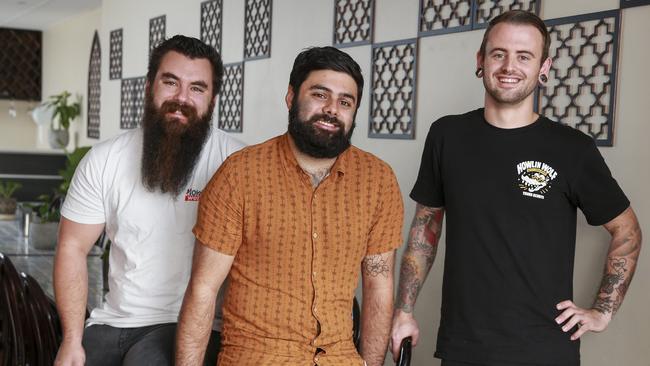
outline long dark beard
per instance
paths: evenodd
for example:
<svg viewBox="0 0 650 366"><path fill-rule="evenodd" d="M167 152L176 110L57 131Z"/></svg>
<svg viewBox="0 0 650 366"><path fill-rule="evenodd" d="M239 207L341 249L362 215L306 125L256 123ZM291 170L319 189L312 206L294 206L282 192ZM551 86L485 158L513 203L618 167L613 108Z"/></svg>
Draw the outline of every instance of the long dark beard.
<svg viewBox="0 0 650 366"><path fill-rule="evenodd" d="M199 117L194 107L174 101L165 101L159 109L154 106L152 93L148 92L146 97L143 121L143 130L144 134L142 160L142 178L144 186L151 192L159 190L163 193L170 193L177 196L187 184L192 174L197 160L211 129L211 122L214 103L211 102L205 115ZM166 112L181 110L189 122L185 124L165 118Z"/></svg>
<svg viewBox="0 0 650 366"><path fill-rule="evenodd" d="M289 119L288 131L292 138L297 148L302 152L314 158L332 158L336 157L345 151L350 146L352 133L356 125L354 120L347 134L345 132L344 124L335 117L324 114L318 114L311 117L306 121L300 119L299 114L300 107L297 98L294 98L292 105L289 111ZM337 125L339 128L335 133L327 133L317 129L312 125L319 120Z"/></svg>

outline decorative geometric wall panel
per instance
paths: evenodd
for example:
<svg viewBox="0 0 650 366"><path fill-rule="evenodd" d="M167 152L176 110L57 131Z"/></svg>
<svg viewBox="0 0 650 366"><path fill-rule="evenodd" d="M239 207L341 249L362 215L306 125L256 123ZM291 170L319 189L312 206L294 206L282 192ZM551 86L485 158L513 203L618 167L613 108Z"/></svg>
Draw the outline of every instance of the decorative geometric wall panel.
<svg viewBox="0 0 650 366"><path fill-rule="evenodd" d="M109 62L109 79L112 80L121 79L122 75L123 35L122 29L118 29L110 32L110 39Z"/></svg>
<svg viewBox="0 0 650 366"><path fill-rule="evenodd" d="M418 36L423 36L450 33L471 30L472 10L473 0L420 0Z"/></svg>
<svg viewBox="0 0 650 366"><path fill-rule="evenodd" d="M243 132L243 108L244 86L244 63L224 64L224 75L222 89L219 101L219 111L218 128L230 132Z"/></svg>
<svg viewBox="0 0 650 366"><path fill-rule="evenodd" d="M166 35L166 15L161 16L150 19L149 28L149 52L151 52L159 43L165 39Z"/></svg>
<svg viewBox="0 0 650 366"><path fill-rule="evenodd" d="M370 100L369 137L376 138L411 139L415 138L416 67L417 53L417 43L415 39L399 41L372 45L372 79Z"/></svg>
<svg viewBox="0 0 650 366"><path fill-rule="evenodd" d="M553 66L550 72L546 86L540 89L537 100L537 107L541 114L551 119L568 125L587 133L595 139L599 146L612 146L614 125L617 71L618 41L620 25L620 10L609 11L562 18L546 21L551 37L550 55L553 59Z"/></svg>
<svg viewBox="0 0 650 366"><path fill-rule="evenodd" d="M209 0L201 3L201 23L200 30L201 40L215 48L219 52L221 51L222 29L222 0Z"/></svg>
<svg viewBox="0 0 650 366"><path fill-rule="evenodd" d="M42 33L39 31L32 31L17 29L4 29L0 28L0 99L8 99L41 101L41 73Z"/></svg>
<svg viewBox="0 0 650 366"><path fill-rule="evenodd" d="M473 29L477 29L486 27L490 20L503 13L510 10L523 10L537 14L539 14L541 0L475 0L473 22Z"/></svg>
<svg viewBox="0 0 650 366"><path fill-rule="evenodd" d="M342 47L366 44L370 44L372 41L374 0L335 0L334 5L334 26L333 43L335 46Z"/></svg>
<svg viewBox="0 0 650 366"><path fill-rule="evenodd" d="M270 57L271 49L271 32L272 10L272 0L246 0L245 6L244 55L244 60L250 60Z"/></svg>
<svg viewBox="0 0 650 366"><path fill-rule="evenodd" d="M121 84L120 123L120 129L131 129L139 127L143 118L144 110L145 89L146 77L136 77L134 78L130 78L122 79Z"/></svg>
<svg viewBox="0 0 650 366"><path fill-rule="evenodd" d="M87 137L92 138L99 139L100 135L100 107L101 85L101 50L97 30L94 35L92 44L89 64L88 79L87 108Z"/></svg>
<svg viewBox="0 0 650 366"><path fill-rule="evenodd" d="M620 3L620 8L626 8L640 6L646 5L650 5L650 0L621 0Z"/></svg>

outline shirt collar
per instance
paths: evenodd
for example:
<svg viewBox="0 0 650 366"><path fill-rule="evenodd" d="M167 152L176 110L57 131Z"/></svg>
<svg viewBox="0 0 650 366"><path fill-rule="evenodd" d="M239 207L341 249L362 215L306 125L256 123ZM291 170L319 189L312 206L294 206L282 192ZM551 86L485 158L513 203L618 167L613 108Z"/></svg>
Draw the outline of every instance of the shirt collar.
<svg viewBox="0 0 650 366"><path fill-rule="evenodd" d="M292 150L290 145L288 132L281 136L280 141L280 145L284 162L286 167L292 167L298 171L302 171L302 169L298 163L296 158ZM351 146L336 158L335 162L330 171L332 172L336 172L339 177L344 175L347 169L349 162L352 146Z"/></svg>

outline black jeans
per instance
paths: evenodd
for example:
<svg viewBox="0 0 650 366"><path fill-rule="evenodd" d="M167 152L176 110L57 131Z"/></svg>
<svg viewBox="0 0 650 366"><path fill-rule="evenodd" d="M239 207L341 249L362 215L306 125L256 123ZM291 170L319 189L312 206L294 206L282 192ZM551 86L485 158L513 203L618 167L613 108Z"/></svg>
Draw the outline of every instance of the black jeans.
<svg viewBox="0 0 650 366"><path fill-rule="evenodd" d="M174 347L176 326L175 322L150 326L134 328L118 328L105 325L93 325L85 328L82 342L86 355L86 366L119 366L174 365ZM220 334L213 331L206 352L204 366L215 366L220 344Z"/></svg>

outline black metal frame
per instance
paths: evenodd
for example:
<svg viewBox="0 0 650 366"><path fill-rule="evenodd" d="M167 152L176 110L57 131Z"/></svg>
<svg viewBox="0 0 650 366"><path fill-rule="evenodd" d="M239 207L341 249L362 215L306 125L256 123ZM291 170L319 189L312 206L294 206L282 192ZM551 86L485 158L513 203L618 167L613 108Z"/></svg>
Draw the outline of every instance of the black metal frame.
<svg viewBox="0 0 650 366"><path fill-rule="evenodd" d="M272 25L272 0L246 0L245 7L244 30L244 60L249 61L271 57ZM260 9L264 8L264 16L260 15ZM257 17L252 16L255 9ZM266 45L263 44L266 40Z"/></svg>
<svg viewBox="0 0 650 366"><path fill-rule="evenodd" d="M597 57L596 66L591 69L592 74L584 74L580 75L582 82L577 93L568 94L570 84L564 81L572 79L567 68L567 75L560 80L554 76L557 72L556 63L549 74L549 82L537 91L535 109L553 120L555 116L560 122L567 124L568 112L569 108L574 109L576 117L582 119L577 123L571 126L585 132L594 138L598 146L613 146L616 93L616 89L620 28L620 9L554 19L545 21L551 33L551 40L555 40L554 31L556 26L572 25L571 34L575 29L582 30L580 23L595 21L605 22L606 26L614 30L606 32L611 36L611 41L606 43L605 51ZM556 107L550 106L548 101L557 94L557 87L565 87L570 102L561 115L555 112ZM588 84L596 102L588 106L589 112L585 114L580 112L582 106L578 104L578 98L583 95L582 89ZM589 80L596 76L593 72L599 68L604 70L604 74L610 79L604 83L601 93L594 90L594 86L599 84L590 84ZM585 118L590 117L596 108L601 109L601 115L606 117L606 122L600 124L600 129L593 131L592 124L586 123ZM573 61L572 66L577 64L578 60L586 54L582 53L587 46L583 46L577 55L567 54ZM580 34L586 40L585 45L589 44L589 40L595 37L595 34ZM550 56L557 60L556 50L552 41ZM564 49L573 47L565 44L573 38L561 39ZM607 64L602 59L611 59L611 63ZM603 102L603 94L608 94L608 98ZM549 91L556 83L560 84L550 92ZM547 109L552 109L553 113L546 112ZM607 19L611 19L611 23L606 23ZM609 84L609 92L605 92ZM602 138L603 132L607 135Z"/></svg>
<svg viewBox="0 0 650 366"><path fill-rule="evenodd" d="M650 0L620 0L620 8L626 8L635 7L639 6L650 5Z"/></svg>
<svg viewBox="0 0 650 366"><path fill-rule="evenodd" d="M340 48L371 44L373 40L374 26L374 18L375 0L334 0L333 41L334 46ZM364 17L360 19L356 17L356 11L360 5L364 11ZM347 23L344 16L351 12L352 15ZM361 30L366 23L368 26L367 34ZM343 35L339 37L338 29L342 27L343 31ZM353 24L357 27L355 31L350 30ZM339 10L343 7L343 11ZM344 40L349 39L349 41Z"/></svg>
<svg viewBox="0 0 650 366"><path fill-rule="evenodd" d="M122 78L122 70L123 48L123 29L121 28L110 32L110 38L109 61L109 80L118 80Z"/></svg>
<svg viewBox="0 0 650 366"><path fill-rule="evenodd" d="M485 28L491 19L502 13L498 11L484 20L478 20L480 7L479 2L485 2L489 1L493 3L493 9L505 6L500 4L503 0L443 0L443 3L438 5L439 8L449 5L453 10L452 15L456 13L456 9L461 4L465 4L469 7L468 14L458 17L453 17L437 20L443 24L443 28L432 29L428 29L424 25L424 13L436 5L433 4L434 0L420 0L419 7L419 14L418 37L422 37L461 32ZM519 9L523 8L523 3L534 4L534 13L539 14L541 6L541 0L515 0L515 2L508 4L508 9ZM445 24L453 20L458 21L459 25L450 27ZM528 11L531 11L530 5Z"/></svg>
<svg viewBox="0 0 650 366"><path fill-rule="evenodd" d="M162 41L166 38L166 15L162 15L157 17L151 18L149 21L149 53Z"/></svg>
<svg viewBox="0 0 650 366"><path fill-rule="evenodd" d="M490 20L502 13L503 12L498 12L495 14L493 14L489 17L485 18L485 20L479 21L478 18L480 7L479 2L487 2L489 1L495 4L492 9L503 6L499 4L501 0L473 0L474 5L472 15L472 29L482 29L486 28ZM541 1L543 0L530 0L526 1L522 0L516 0L509 5L507 10L521 9L522 10L533 11L536 15L540 15ZM528 4L528 9L523 9L524 2ZM533 8L531 10L531 4Z"/></svg>
<svg viewBox="0 0 650 366"><path fill-rule="evenodd" d="M92 43L89 61L87 93L87 138L100 139L100 123L101 89L101 47L98 32L95 31Z"/></svg>
<svg viewBox="0 0 650 366"><path fill-rule="evenodd" d="M465 16L457 18L460 25L451 27L447 27L446 23L455 18L443 19L438 20L443 23L443 27L441 28L433 29L425 26L425 14L431 7L429 6L435 6L433 3L434 0L420 0L419 4L418 21L418 37L446 34L472 30L472 17L474 13L473 9L474 5L474 0L445 0L440 6L448 5L455 9L463 3L469 4L468 14ZM433 23L435 24L436 20L435 17Z"/></svg>
<svg viewBox="0 0 650 366"><path fill-rule="evenodd" d="M368 138L411 139L415 139L416 115L416 95L418 46L416 38L402 40L375 44L372 45L372 68L370 92L370 100L368 134ZM410 113L406 115L410 120L408 129L398 128L403 122L399 121L405 116L401 113L394 113L397 119L387 128L388 121L382 120L379 124L381 128L374 128L375 122L375 118L384 117L376 112L381 110L381 103L387 93L382 93L382 97L378 101L375 95L378 84L377 76L381 77L382 70L377 70L378 52L393 54L401 46L406 46L412 49L412 62L410 62L408 67L401 67L404 71L406 75L401 81L410 80L411 91L407 92L407 96L403 96L404 92L400 90L389 99L391 103L390 111L395 111L394 102L399 99L403 101L404 105L401 110L407 109ZM388 84L393 85L397 83L395 70L393 70ZM386 128L389 130L389 133L376 132ZM407 85L400 85L400 89ZM395 131L403 131L400 133L395 133ZM403 60L399 64L404 65ZM383 89L388 89L385 85Z"/></svg>
<svg viewBox="0 0 650 366"><path fill-rule="evenodd" d="M223 0L209 0L201 2L200 35L202 41L214 47L217 51L221 52L222 43L223 9Z"/></svg>
<svg viewBox="0 0 650 366"><path fill-rule="evenodd" d="M144 113L145 91L146 77L140 77L126 78L121 80L120 122L120 129L132 129L140 126Z"/></svg>
<svg viewBox="0 0 650 366"><path fill-rule="evenodd" d="M244 95L244 62L232 63L224 65L224 74L222 88L219 98L219 105L218 128L225 131L243 133L243 117Z"/></svg>

